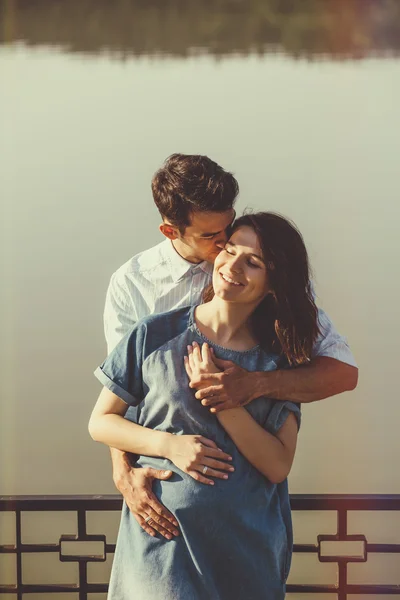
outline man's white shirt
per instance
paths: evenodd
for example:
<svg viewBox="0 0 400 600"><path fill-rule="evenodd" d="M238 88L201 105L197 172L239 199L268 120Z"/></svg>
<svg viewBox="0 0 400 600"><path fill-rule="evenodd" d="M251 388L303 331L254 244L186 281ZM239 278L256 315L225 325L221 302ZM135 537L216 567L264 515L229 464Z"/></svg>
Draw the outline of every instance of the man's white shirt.
<svg viewBox="0 0 400 600"><path fill-rule="evenodd" d="M149 315L168 311L185 306L201 303L203 290L211 283L213 266L205 261L196 265L185 260L176 252L170 240L167 239L157 245L132 257L112 275L107 292L104 313L104 326L108 353L112 350L137 321ZM323 356L330 357L351 365L356 366L355 361L345 338L339 334L328 316L322 309L318 309L320 334L314 345L313 356Z"/></svg>

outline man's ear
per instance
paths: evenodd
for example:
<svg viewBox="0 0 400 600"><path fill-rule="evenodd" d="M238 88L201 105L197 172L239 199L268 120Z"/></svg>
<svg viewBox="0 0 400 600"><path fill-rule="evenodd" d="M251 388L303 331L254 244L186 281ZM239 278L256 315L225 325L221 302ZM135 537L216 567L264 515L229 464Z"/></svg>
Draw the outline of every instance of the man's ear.
<svg viewBox="0 0 400 600"><path fill-rule="evenodd" d="M163 222L159 227L160 232L166 237L171 240L175 240L179 237L178 233L179 235L178 229L174 226L170 224Z"/></svg>

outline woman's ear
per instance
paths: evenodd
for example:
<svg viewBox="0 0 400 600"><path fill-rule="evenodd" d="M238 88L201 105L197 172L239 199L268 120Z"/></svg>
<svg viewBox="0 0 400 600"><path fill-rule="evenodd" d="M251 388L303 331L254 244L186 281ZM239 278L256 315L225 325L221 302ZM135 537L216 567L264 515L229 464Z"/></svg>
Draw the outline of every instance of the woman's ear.
<svg viewBox="0 0 400 600"><path fill-rule="evenodd" d="M162 223L159 227L160 232L166 237L171 240L177 239L179 237L178 232L179 234L178 229L174 226L170 224L166 223Z"/></svg>

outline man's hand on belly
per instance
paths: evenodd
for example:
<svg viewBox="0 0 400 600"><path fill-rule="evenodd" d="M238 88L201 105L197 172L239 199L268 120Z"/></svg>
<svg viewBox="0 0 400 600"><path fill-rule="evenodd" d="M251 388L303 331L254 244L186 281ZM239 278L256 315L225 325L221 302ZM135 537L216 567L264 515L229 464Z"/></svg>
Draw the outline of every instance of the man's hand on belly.
<svg viewBox="0 0 400 600"><path fill-rule="evenodd" d="M128 507L138 523L150 536L155 537L157 532L162 535L167 539L171 539L175 536L179 535L178 527L178 523L175 518L158 500L152 490L152 484L155 479L166 480L172 475L172 471L157 470L149 467L143 468L134 468L130 464L126 454L112 448L112 455L116 452L125 455L124 459L116 461L113 455L114 470L113 479L118 490L123 496ZM116 468L116 462L118 462L118 468Z"/></svg>

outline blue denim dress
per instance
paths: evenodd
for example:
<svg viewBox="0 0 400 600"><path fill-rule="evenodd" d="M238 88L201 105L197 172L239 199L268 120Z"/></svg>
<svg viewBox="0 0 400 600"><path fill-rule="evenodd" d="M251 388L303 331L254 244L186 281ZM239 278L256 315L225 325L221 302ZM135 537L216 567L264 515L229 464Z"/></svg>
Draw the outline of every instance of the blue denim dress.
<svg viewBox="0 0 400 600"><path fill-rule="evenodd" d="M285 595L285 583L290 565L292 549L292 528L287 480L274 485L246 460L214 416L194 398L194 392L189 388L183 360L188 344L207 341L197 329L194 319L194 307L186 307L167 313L151 316L137 323L95 372L99 380L128 404L138 407L135 419L142 426L177 434L199 434L215 441L218 446L233 457L234 473L226 480L215 480L215 486L200 484L165 458L140 457L138 465L173 470L173 476L167 481L155 480L153 488L156 496L177 517L182 535L169 541L161 537L152 538L140 527L124 503L109 588L108 600L282 600ZM295 414L300 425L300 410L297 404L260 397L245 407L256 421L272 434L276 434L291 412ZM218 358L234 361L249 371L276 370L278 357L267 353L259 346L245 352L232 351L211 343Z"/></svg>

